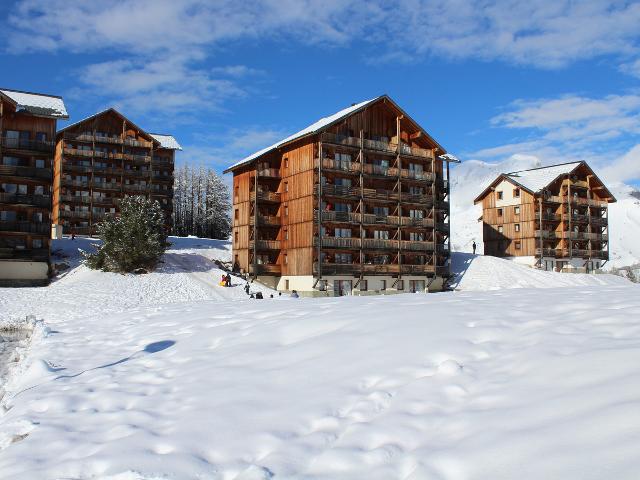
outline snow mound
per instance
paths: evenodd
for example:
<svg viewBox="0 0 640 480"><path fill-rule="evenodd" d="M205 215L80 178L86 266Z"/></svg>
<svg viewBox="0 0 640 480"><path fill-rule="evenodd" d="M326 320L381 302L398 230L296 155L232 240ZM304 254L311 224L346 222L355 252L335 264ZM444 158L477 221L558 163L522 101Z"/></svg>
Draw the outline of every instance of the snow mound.
<svg viewBox="0 0 640 480"><path fill-rule="evenodd" d="M452 272L455 276L453 287L458 290L473 291L494 290L520 288L559 288L579 286L618 285L624 285L630 282L619 276L608 274L578 274L543 271L503 258L462 253L452 253Z"/></svg>

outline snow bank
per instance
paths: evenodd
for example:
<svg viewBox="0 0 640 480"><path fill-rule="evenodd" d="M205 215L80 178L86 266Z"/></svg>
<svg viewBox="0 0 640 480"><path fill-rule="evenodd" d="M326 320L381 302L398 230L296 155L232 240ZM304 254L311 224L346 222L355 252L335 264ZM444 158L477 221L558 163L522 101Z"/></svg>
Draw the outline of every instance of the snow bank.
<svg viewBox="0 0 640 480"><path fill-rule="evenodd" d="M12 441L0 444L0 471L5 478L229 479L305 478L326 479L426 479L461 480L562 478L636 480L640 464L636 449L640 438L640 321L640 287L629 283L617 286L478 292L287 300L203 301L142 307L111 315L101 315L99 310L63 324L39 345L36 357L11 401L12 408L0 421L0 431Z"/></svg>
<svg viewBox="0 0 640 480"><path fill-rule="evenodd" d="M475 255L464 253L452 253L452 272L455 276L453 287L458 290L473 291L478 291L521 288L563 288L576 286L625 285L630 281L619 276L608 274L577 274L542 271L510 260L491 256Z"/></svg>

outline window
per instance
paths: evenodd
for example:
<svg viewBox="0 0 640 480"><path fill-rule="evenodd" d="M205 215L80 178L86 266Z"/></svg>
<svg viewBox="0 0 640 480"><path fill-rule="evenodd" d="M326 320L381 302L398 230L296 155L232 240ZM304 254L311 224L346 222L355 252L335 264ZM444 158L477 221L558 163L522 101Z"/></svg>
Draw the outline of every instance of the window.
<svg viewBox="0 0 640 480"><path fill-rule="evenodd" d="M288 259L287 254L283 254L283 264L287 265L288 263Z"/></svg>
<svg viewBox="0 0 640 480"><path fill-rule="evenodd" d="M352 263L352 254L348 253L336 253L335 256L335 262L337 263L344 264L348 264Z"/></svg>
<svg viewBox="0 0 640 480"><path fill-rule="evenodd" d="M285 205L285 216L288 216L289 212L288 205Z"/></svg>
<svg viewBox="0 0 640 480"><path fill-rule="evenodd" d="M520 241L516 241L515 244L515 250L520 250L521 248L521 243Z"/></svg>
<svg viewBox="0 0 640 480"><path fill-rule="evenodd" d="M289 240L289 234L288 229L284 229L284 238L285 240Z"/></svg>
<svg viewBox="0 0 640 480"><path fill-rule="evenodd" d="M360 291L367 291L368 287L368 283L367 280L361 280L360 283Z"/></svg>
<svg viewBox="0 0 640 480"><path fill-rule="evenodd" d="M497 198L498 200L502 200L503 198L503 192L501 191L496 192L497 194Z"/></svg>
<svg viewBox="0 0 640 480"><path fill-rule="evenodd" d="M44 195L44 186L40 185L38 185L34 187L34 195Z"/></svg>
<svg viewBox="0 0 640 480"><path fill-rule="evenodd" d="M423 210L419 210L411 209L409 212L409 217L411 218L415 218L420 219L424 218L424 212Z"/></svg>
<svg viewBox="0 0 640 480"><path fill-rule="evenodd" d="M235 188L235 196L236 202L239 198L239 188L237 185Z"/></svg>
<svg viewBox="0 0 640 480"><path fill-rule="evenodd" d="M498 231L499 233L503 233L503 226L501 225L498 226Z"/></svg>
<svg viewBox="0 0 640 480"><path fill-rule="evenodd" d="M385 230L376 230L375 229L373 238L377 239L388 240L389 238L389 231Z"/></svg>
<svg viewBox="0 0 640 480"><path fill-rule="evenodd" d="M515 206L514 209L514 214L516 215L520 215L520 208L519 206Z"/></svg>
<svg viewBox="0 0 640 480"><path fill-rule="evenodd" d="M47 134L43 132L37 132L35 138L37 141L42 142L46 142L47 140Z"/></svg>
<svg viewBox="0 0 640 480"><path fill-rule="evenodd" d="M374 215L379 216L388 216L389 214L389 207L381 207L377 206L373 208L373 211Z"/></svg>
<svg viewBox="0 0 640 480"><path fill-rule="evenodd" d="M520 232L520 224L514 224L515 232Z"/></svg>
<svg viewBox="0 0 640 480"><path fill-rule="evenodd" d="M404 281L402 280L398 280L396 286L397 290L399 291L403 291L404 289Z"/></svg>
<svg viewBox="0 0 640 480"><path fill-rule="evenodd" d="M32 242L32 248L37 249L43 248L42 247L42 240L40 239L33 239Z"/></svg>
<svg viewBox="0 0 640 480"><path fill-rule="evenodd" d="M287 290L288 291L290 287L288 278L286 281L285 279L285 290Z"/></svg>
<svg viewBox="0 0 640 480"><path fill-rule="evenodd" d="M285 157L284 160L284 167L287 168L288 168L288 158Z"/></svg>
<svg viewBox="0 0 640 480"><path fill-rule="evenodd" d="M13 166L18 166L20 165L20 161L18 158L14 157L4 156L2 160L2 164L4 165Z"/></svg>
<svg viewBox="0 0 640 480"><path fill-rule="evenodd" d="M18 194L26 195L27 193L27 185L18 185Z"/></svg>
<svg viewBox="0 0 640 480"><path fill-rule="evenodd" d="M497 211L497 215L498 217L502 217L503 215L503 210L502 208L498 208Z"/></svg>
<svg viewBox="0 0 640 480"><path fill-rule="evenodd" d="M284 192L288 192L289 190L288 182L284 182Z"/></svg>
<svg viewBox="0 0 640 480"><path fill-rule="evenodd" d="M234 237L236 244L239 240L239 233L237 229L234 233Z"/></svg>
<svg viewBox="0 0 640 480"><path fill-rule="evenodd" d="M239 209L235 209L234 214L234 219L237 220L239 219Z"/></svg>
<svg viewBox="0 0 640 480"><path fill-rule="evenodd" d="M520 190L519 188L515 188L513 191L513 197L515 198L519 198L520 196Z"/></svg>
<svg viewBox="0 0 640 480"><path fill-rule="evenodd" d="M16 219L16 212L14 211L0 211L0 220L3 221L15 221Z"/></svg>
<svg viewBox="0 0 640 480"><path fill-rule="evenodd" d="M335 206L335 211L338 212L350 212L352 211L352 207L351 204L341 203L336 203Z"/></svg>
<svg viewBox="0 0 640 480"><path fill-rule="evenodd" d="M380 280L380 291L385 291L386 289L386 280Z"/></svg>
<svg viewBox="0 0 640 480"><path fill-rule="evenodd" d="M351 229L343 228L336 228L335 230L335 234L334 236L338 238L350 238L352 237L352 233Z"/></svg>

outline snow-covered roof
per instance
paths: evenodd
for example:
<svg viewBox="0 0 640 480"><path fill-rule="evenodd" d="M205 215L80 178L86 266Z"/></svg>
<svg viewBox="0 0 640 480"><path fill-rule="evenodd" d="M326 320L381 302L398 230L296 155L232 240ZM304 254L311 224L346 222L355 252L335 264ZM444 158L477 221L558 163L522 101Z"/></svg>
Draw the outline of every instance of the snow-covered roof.
<svg viewBox="0 0 640 480"><path fill-rule="evenodd" d="M237 167L250 162L255 159L279 147L304 136L315 133L320 130L362 108L382 98L381 96L353 105L327 117L323 118L294 134L272 145L254 153L227 168L226 172Z"/></svg>
<svg viewBox="0 0 640 480"><path fill-rule="evenodd" d="M4 89L0 89L0 93L9 98L16 106L16 111L25 111L34 115L65 119L69 117L62 98L57 96L26 92Z"/></svg>
<svg viewBox="0 0 640 480"><path fill-rule="evenodd" d="M86 117L73 123L68 125L61 129L57 131L57 135L74 128L79 125L87 121L103 115L109 112L112 112L128 122L128 124L138 130L142 133L149 138L153 140L159 141L143 129L138 126L113 107L110 107L106 109Z"/></svg>
<svg viewBox="0 0 640 480"><path fill-rule="evenodd" d="M149 133L153 138L160 142L162 148L176 150L182 150L182 147L172 135Z"/></svg>
<svg viewBox="0 0 640 480"><path fill-rule="evenodd" d="M529 190L535 193L541 191L557 178L558 176L570 173L579 166L583 162L573 162L562 164L507 173L505 175Z"/></svg>

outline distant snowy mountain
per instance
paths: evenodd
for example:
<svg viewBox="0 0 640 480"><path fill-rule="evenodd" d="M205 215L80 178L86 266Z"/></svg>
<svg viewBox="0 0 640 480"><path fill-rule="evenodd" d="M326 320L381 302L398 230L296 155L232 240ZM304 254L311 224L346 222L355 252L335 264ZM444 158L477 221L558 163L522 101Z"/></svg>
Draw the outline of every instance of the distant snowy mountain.
<svg viewBox="0 0 640 480"><path fill-rule="evenodd" d="M515 155L501 162L492 163L476 160L465 161L451 170L451 207L452 247L454 251L470 252L472 241L477 241L479 254L483 252L482 235L482 223L477 220L482 214L481 205L473 205L473 199L494 179L501 173L543 166L537 157L522 155ZM611 259L605 268L626 266L640 263L640 192L627 184L607 184L619 202L609 205L609 220L611 243Z"/></svg>

